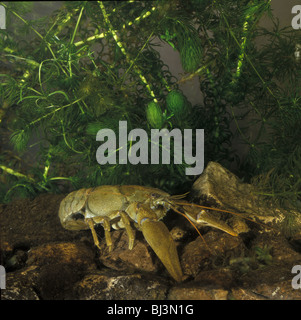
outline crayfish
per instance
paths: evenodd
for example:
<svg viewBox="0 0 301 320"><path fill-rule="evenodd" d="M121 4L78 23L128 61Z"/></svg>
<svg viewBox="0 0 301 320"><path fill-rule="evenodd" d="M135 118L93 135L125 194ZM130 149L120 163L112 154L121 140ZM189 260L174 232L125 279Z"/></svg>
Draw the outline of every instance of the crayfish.
<svg viewBox="0 0 301 320"><path fill-rule="evenodd" d="M174 279L179 282L183 279L183 275L177 251L176 246L165 224L160 220L166 215L167 211L171 209L183 215L194 224L203 224L220 229L234 236L238 236L236 232L230 228L227 224L212 217L200 206L181 200L184 196L172 196L165 192L159 189L148 187L129 185L113 186L107 185L93 188L83 189L71 192L62 200L59 210L59 217L63 227L70 230L79 230L90 229L92 234L95 245L100 248L99 241L94 228L95 224L100 224L104 227L106 244L111 252L112 248L112 242L110 232L111 226L115 229L125 228L129 239L129 249L132 249L134 244L134 234L132 225L142 232L144 237Z"/></svg>

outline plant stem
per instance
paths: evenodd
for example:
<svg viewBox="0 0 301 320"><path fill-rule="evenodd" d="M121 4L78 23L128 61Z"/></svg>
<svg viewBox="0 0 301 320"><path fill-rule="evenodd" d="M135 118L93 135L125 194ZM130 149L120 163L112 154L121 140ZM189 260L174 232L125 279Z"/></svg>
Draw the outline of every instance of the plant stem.
<svg viewBox="0 0 301 320"><path fill-rule="evenodd" d="M29 181L33 183L36 181L34 179L30 177L20 173L12 169L2 165L0 165L0 169L1 169L9 174L13 175L19 178L24 178Z"/></svg>
<svg viewBox="0 0 301 320"><path fill-rule="evenodd" d="M104 17L105 21L107 24L109 28L109 30L113 37L116 43L119 47L121 51L124 55L125 56L128 63L132 65L133 63L133 67L136 73L137 73L141 80L145 85L148 91L152 97L155 102L158 102L153 91L152 90L146 79L138 67L134 63L134 62L130 57L126 51L118 36L116 31L113 27L110 21L102 1L98 1L98 3L100 7Z"/></svg>

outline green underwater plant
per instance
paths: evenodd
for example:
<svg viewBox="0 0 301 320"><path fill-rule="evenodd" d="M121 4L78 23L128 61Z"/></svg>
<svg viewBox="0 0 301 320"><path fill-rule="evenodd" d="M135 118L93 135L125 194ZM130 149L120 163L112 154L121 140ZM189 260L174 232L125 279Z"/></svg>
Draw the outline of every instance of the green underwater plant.
<svg viewBox="0 0 301 320"><path fill-rule="evenodd" d="M233 257L229 259L229 266L232 268L236 268L239 272L243 273L247 273L251 270L262 268L266 266L271 265L273 262L272 247L267 245L265 245L262 247L256 246L250 250L251 251L247 253L243 253L240 257Z"/></svg>
<svg viewBox="0 0 301 320"><path fill-rule="evenodd" d="M96 160L97 141L96 134L100 129L110 129L117 133L119 121L127 121L128 131L139 127L148 133L153 129L205 129L205 166L208 161L217 161L228 167L236 164L238 175L246 181L254 180L262 196L289 207L300 207L300 149L300 70L301 66L294 56L295 47L301 36L287 28L281 29L270 8L271 1L245 1L233 0L221 2L202 0L177 1L159 0L154 1L78 1L64 2L60 8L44 18L30 19L25 15L32 9L29 4L6 2L0 3L6 10L8 28L0 31L0 128L3 141L0 158L1 181L0 194L2 201L8 201L17 195L34 195L40 192L68 191L75 188L109 184L139 184L162 188L171 193L186 192L196 177L185 175L186 164L174 164L172 153L170 164L149 165L115 164L100 165ZM164 43L178 52L184 73L181 79L175 79L155 48ZM198 104L192 105L180 86L193 78L198 78L201 92ZM246 144L247 153L243 154L233 148L233 140ZM272 31L259 26L262 19L269 19L273 24ZM129 140L127 148L133 144ZM13 152L9 143L15 147Z"/></svg>
<svg viewBox="0 0 301 320"><path fill-rule="evenodd" d="M156 129L161 129L164 123L164 116L160 107L159 104L153 101L152 101L147 105L146 114L147 120L151 127L155 128Z"/></svg>
<svg viewBox="0 0 301 320"><path fill-rule="evenodd" d="M98 145L95 139L97 132L102 129L112 129L117 133L119 121L127 121L128 130L140 128L148 132L153 128L194 128L201 127L199 123L178 118L178 113L168 112L165 100L168 94L175 91L185 99L173 77L155 49L156 45L155 41L165 29L160 28L165 19L161 12L175 10L169 2L100 2L67 2L47 20L29 21L22 17L15 6L3 3L8 16L19 21L20 30L25 27L29 39L27 43L19 43L16 34L8 28L1 35L1 55L8 66L14 66L10 73L1 74L1 88L3 100L3 129L10 133L10 142L21 157L34 150L36 161L27 168L21 168L21 172L11 165L8 158L1 159L1 168L5 174L5 202L23 187L29 195L35 192L61 190L101 184L141 184L145 183L166 189L175 190L191 183L192 178L184 174L185 164L174 166L172 158L170 164L154 165L131 164L99 165L96 160L96 152ZM196 29L189 26L195 33Z"/></svg>

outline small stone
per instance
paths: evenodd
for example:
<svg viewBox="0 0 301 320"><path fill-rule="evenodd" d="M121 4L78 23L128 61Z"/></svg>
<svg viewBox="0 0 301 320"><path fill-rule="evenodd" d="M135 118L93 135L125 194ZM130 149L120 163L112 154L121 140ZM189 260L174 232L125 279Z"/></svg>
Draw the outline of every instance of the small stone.
<svg viewBox="0 0 301 320"><path fill-rule="evenodd" d="M266 298L255 293L250 289L246 288L233 288L229 296L231 300L266 300Z"/></svg>
<svg viewBox="0 0 301 320"><path fill-rule="evenodd" d="M227 300L229 294L228 290L223 289L216 286L201 286L197 284L199 283L194 283L189 285L183 286L177 286L170 289L168 296L168 300Z"/></svg>
<svg viewBox="0 0 301 320"><path fill-rule="evenodd" d="M40 269L36 282L36 286L37 287L40 295L43 300L52 300L73 299L72 293L72 289L76 282L80 280L85 275L84 271L80 270L78 266L73 267L73 264L67 264L58 262L53 264L45 265Z"/></svg>
<svg viewBox="0 0 301 320"><path fill-rule="evenodd" d="M35 289L39 272L39 267L35 266L31 266L14 272L10 272L6 274L6 289L1 291L1 300L39 300L40 298L37 293Z"/></svg>
<svg viewBox="0 0 301 320"><path fill-rule="evenodd" d="M222 288L231 288L231 287L236 285L236 283L235 274L229 268L225 268L221 267L221 268L210 270L201 271L195 278L194 281L204 285L213 285Z"/></svg>
<svg viewBox="0 0 301 320"><path fill-rule="evenodd" d="M292 281L290 278L289 280L277 281L274 283L268 284L270 283L258 283L256 286L248 288L247 287L233 288L231 291L231 295L232 299L239 300L301 300L301 291L299 290L293 289L292 285Z"/></svg>
<svg viewBox="0 0 301 320"><path fill-rule="evenodd" d="M238 234L242 233L246 233L250 231L250 229L247 224L246 222L247 221L240 218L234 216L230 218L232 219L228 219L231 221L230 223L233 230Z"/></svg>
<svg viewBox="0 0 301 320"><path fill-rule="evenodd" d="M194 241L193 241L186 245L181 256L181 263L182 269L184 274L189 275L196 276L199 271L204 267L206 263L209 259L211 255L210 251L209 251L204 242L201 238L198 238Z"/></svg>
<svg viewBox="0 0 301 320"><path fill-rule="evenodd" d="M180 227L182 226L177 226L173 227L170 231L170 233L174 241L179 241L181 240L186 236L187 232L187 231L182 228Z"/></svg>
<svg viewBox="0 0 301 320"><path fill-rule="evenodd" d="M219 260L224 260L227 256L226 252L231 252L231 255L238 254L244 249L244 245L242 241L239 237L234 237L232 236L217 230L211 230L203 236L203 239L199 237L195 240L186 245L181 256L181 263L183 270L184 274L191 275L194 277L202 270L210 268L214 264Z"/></svg>
<svg viewBox="0 0 301 320"><path fill-rule="evenodd" d="M79 267L82 269L86 268L91 268L95 267L94 256L94 252L92 249L81 242L63 242L61 243L50 243L35 247L29 250L28 255L27 265L37 265L41 266L46 265L55 264L59 262L62 264L71 264L74 268Z"/></svg>
<svg viewBox="0 0 301 320"><path fill-rule="evenodd" d="M134 245L132 250L129 250L128 245L128 238L127 233L123 230L117 230L112 232L111 231L112 242L113 244L111 253L109 252L107 247L105 241L101 241L101 250L99 259L103 265L107 266L106 267L121 271L131 271L135 270L149 272L157 272L159 267L161 263L145 240L141 239L135 239Z"/></svg>
<svg viewBox="0 0 301 320"><path fill-rule="evenodd" d="M74 295L81 300L161 300L166 299L166 297L168 286L164 279L156 277L150 277L146 275L138 274L130 274L132 275L112 273L110 270L106 274L104 270L103 272L86 275L80 282L78 282L74 288Z"/></svg>

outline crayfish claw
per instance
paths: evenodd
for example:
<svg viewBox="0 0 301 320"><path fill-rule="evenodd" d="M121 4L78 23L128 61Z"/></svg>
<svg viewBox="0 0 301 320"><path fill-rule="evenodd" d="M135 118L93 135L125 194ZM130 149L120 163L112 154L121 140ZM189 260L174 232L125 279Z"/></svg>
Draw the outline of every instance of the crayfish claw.
<svg viewBox="0 0 301 320"><path fill-rule="evenodd" d="M159 258L167 270L174 279L178 282L182 281L183 277L176 246L167 228L164 223L160 221L156 221L149 219L144 219L141 225L141 229L144 236L146 240L151 247Z"/></svg>

